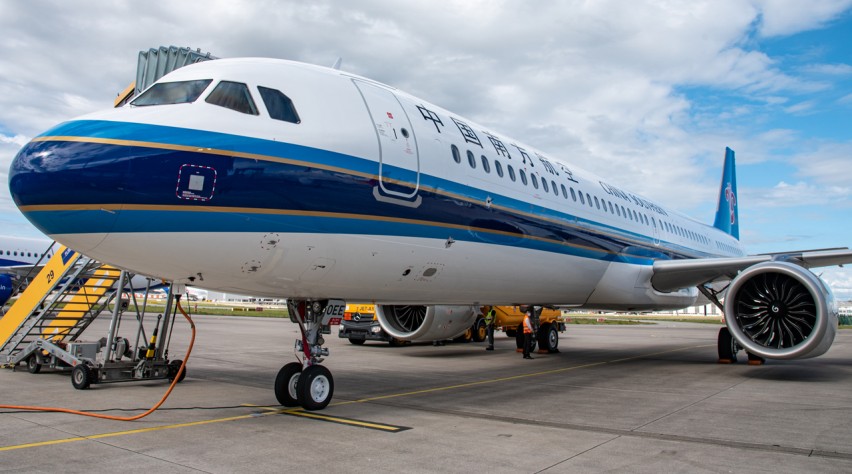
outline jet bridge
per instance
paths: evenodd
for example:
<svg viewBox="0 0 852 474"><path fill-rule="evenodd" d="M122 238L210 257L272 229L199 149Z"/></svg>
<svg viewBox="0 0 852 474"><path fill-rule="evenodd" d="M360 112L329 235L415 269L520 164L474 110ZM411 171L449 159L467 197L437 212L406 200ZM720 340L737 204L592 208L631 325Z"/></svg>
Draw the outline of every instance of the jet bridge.
<svg viewBox="0 0 852 474"><path fill-rule="evenodd" d="M117 96L114 106L119 107L127 103L153 83L165 75L184 66L205 61L219 59L209 53L202 53L200 49L193 50L187 47L167 46L163 46L139 52L137 66L136 80Z"/></svg>
<svg viewBox="0 0 852 474"><path fill-rule="evenodd" d="M147 286L141 308L129 283L132 275L120 269L99 263L70 249L60 246L59 250L51 257L0 321L0 366L14 368L23 361L30 373L37 373L45 366L55 369L72 371L72 385L80 390L96 383L157 379L174 379L181 365L181 360L168 361L168 334L174 322L173 304L175 296L171 290L163 317L158 317L149 341L144 329L144 316L151 279L147 279ZM92 343L79 340L82 334L98 316L111 309L111 317L108 335ZM132 306L134 310L137 326L134 344L118 335L123 314Z"/></svg>

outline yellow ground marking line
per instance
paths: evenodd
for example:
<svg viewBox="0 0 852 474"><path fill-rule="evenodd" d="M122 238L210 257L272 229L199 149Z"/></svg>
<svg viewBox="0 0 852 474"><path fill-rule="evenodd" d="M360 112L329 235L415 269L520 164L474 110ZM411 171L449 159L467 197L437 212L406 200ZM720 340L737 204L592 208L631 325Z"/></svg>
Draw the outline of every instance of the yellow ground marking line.
<svg viewBox="0 0 852 474"><path fill-rule="evenodd" d="M389 425L348 418L326 415L314 412L305 411L301 408L285 409L252 405L245 405L256 407L266 411L269 414L282 414L307 418L354 426L388 432L396 432L408 430L412 428L396 425Z"/></svg>
<svg viewBox="0 0 852 474"><path fill-rule="evenodd" d="M65 443L99 439L145 433L164 430L189 427L252 418L277 414L279 411L259 414L257 413L207 420L145 428L82 436L39 442L0 447L0 452L27 448L56 445Z"/></svg>
<svg viewBox="0 0 852 474"><path fill-rule="evenodd" d="M7 446L0 446L0 452L22 449L55 445L88 440L93 440L173 429L182 428L283 414L379 430L389 432L399 432L410 428L391 425L386 425L339 417L324 415L305 411L301 408L284 409L245 404L246 407L261 408L264 412L215 419L106 433L15 445ZM334 403L329 406L337 406L425 394L471 387L564 372L650 357L693 349L709 347L713 344L707 344L680 348L608 361L599 362L543 371L446 386L400 393L365 398L356 400Z"/></svg>

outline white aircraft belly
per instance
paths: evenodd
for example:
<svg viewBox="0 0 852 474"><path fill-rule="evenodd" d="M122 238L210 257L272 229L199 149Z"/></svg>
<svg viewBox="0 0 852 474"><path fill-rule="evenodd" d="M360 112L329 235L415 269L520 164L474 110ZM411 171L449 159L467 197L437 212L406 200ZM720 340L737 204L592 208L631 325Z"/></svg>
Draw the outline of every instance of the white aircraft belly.
<svg viewBox="0 0 852 474"><path fill-rule="evenodd" d="M71 247L89 248L88 255L111 264L109 256L121 254L122 249L136 249L130 254L122 253L121 265L138 273L214 290L272 297L341 298L348 300L432 304L512 304L525 302L575 304L584 303L610 264L605 261L504 246L456 241L448 246L445 240L420 238L362 235L273 233L114 233L110 234L68 234L53 237Z"/></svg>

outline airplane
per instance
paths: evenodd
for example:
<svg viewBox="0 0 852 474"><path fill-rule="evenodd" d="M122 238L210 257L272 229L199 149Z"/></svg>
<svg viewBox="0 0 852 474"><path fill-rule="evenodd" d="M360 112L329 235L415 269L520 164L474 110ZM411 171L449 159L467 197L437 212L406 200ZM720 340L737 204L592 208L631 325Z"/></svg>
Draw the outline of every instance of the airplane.
<svg viewBox="0 0 852 474"><path fill-rule="evenodd" d="M846 248L747 256L740 242L734 151L726 149L715 223L708 226L546 153L395 88L345 71L278 59L234 58L193 64L165 75L126 105L64 122L34 138L16 156L10 169L10 191L19 210L47 236L101 261L178 283L195 284L216 291L287 299L291 317L300 327L294 361L281 367L273 387L279 403L315 411L326 407L334 394L333 376L321 363L329 354L321 330L344 311L345 301L374 301L383 329L397 339L420 341L452 338L471 326L480 304L556 306L635 311L684 308L706 298L724 309L726 322L717 339L720 360L734 361L742 348L755 358L791 359L819 356L832 344L837 326L837 306L829 288L808 268L850 263L852 253Z"/></svg>
<svg viewBox="0 0 852 474"><path fill-rule="evenodd" d="M44 263L53 254L49 249L52 242L45 239L29 238L0 235L0 307L6 304L10 298L18 280L27 277L30 273L35 274L31 272L32 268L40 262Z"/></svg>
<svg viewBox="0 0 852 474"><path fill-rule="evenodd" d="M42 238L32 238L4 235L0 235L0 308L7 303L21 279L28 280L36 275L41 266L45 264L53 254L55 250L52 246L53 242ZM127 288L144 289L144 288L157 289L164 287L164 282L160 280L150 279L142 275L133 275L127 284ZM203 290L192 289L191 293L196 293L207 294Z"/></svg>

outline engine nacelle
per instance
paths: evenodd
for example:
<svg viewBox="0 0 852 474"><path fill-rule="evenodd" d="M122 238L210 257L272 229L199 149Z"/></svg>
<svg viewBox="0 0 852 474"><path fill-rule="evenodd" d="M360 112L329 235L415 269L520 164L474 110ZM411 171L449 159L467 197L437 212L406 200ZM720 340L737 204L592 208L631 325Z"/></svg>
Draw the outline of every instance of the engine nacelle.
<svg viewBox="0 0 852 474"><path fill-rule="evenodd" d="M771 359L794 359L816 357L826 352L833 342L838 326L838 309L830 289L816 275L800 266L789 262L766 262L749 267L735 278L728 289L724 304L726 322L730 332L740 346L752 354Z"/></svg>
<svg viewBox="0 0 852 474"><path fill-rule="evenodd" d="M475 321L477 313L475 306L420 306L398 305L376 305L376 315L379 322L385 332L397 339L416 342L421 341L433 341L457 337L470 328Z"/></svg>

